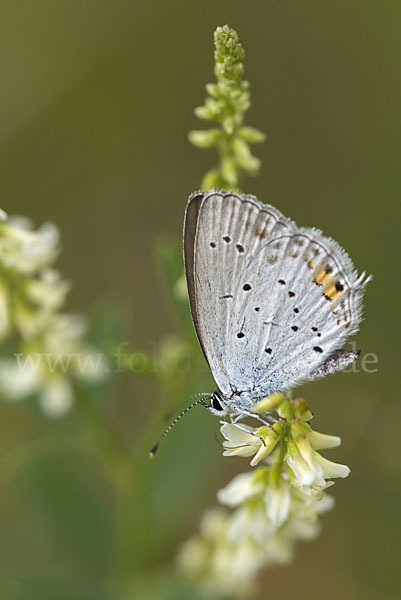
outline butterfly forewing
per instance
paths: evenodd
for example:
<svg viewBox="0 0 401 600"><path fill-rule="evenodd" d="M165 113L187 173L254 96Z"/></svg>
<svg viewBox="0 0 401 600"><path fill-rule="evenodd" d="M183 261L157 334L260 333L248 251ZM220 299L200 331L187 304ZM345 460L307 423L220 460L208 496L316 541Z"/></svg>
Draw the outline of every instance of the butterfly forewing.
<svg viewBox="0 0 401 600"><path fill-rule="evenodd" d="M184 254L192 315L200 342L217 384L226 396L236 390L260 390L260 396L276 390L284 390L309 377L345 340L348 335L356 330L360 319L359 305L363 284L357 275L349 258L339 246L316 230L299 228L272 206L261 204L253 197L217 192L192 195L187 208L184 236Z"/></svg>

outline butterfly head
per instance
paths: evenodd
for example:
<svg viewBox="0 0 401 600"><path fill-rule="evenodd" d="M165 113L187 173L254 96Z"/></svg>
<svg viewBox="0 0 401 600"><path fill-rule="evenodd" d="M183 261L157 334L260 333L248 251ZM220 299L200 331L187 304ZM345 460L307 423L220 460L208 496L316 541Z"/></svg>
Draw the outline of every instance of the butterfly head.
<svg viewBox="0 0 401 600"><path fill-rule="evenodd" d="M211 399L211 404L207 407L211 412L217 416L225 416L228 412L228 405L226 400L223 395L219 391L215 391L211 396L210 401Z"/></svg>

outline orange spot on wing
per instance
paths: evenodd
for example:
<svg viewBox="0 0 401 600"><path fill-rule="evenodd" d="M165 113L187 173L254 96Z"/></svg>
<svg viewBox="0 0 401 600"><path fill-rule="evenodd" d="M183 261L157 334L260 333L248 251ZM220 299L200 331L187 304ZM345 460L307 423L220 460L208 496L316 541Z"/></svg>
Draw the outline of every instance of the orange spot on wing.
<svg viewBox="0 0 401 600"><path fill-rule="evenodd" d="M332 301L336 301L344 294L344 290L340 291L337 290L334 282L332 278L331 277L331 281L327 283L324 289L324 294L328 299Z"/></svg>
<svg viewBox="0 0 401 600"><path fill-rule="evenodd" d="M314 280L316 284L321 285L326 285L332 281L332 279L331 275L327 273L325 269L320 269L315 273L314 278Z"/></svg>

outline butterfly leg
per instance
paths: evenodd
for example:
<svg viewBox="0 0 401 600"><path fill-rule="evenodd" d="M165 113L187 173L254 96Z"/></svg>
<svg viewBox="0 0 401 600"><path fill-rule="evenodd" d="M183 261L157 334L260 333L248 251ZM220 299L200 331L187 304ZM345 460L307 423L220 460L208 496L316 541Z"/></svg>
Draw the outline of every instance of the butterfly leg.
<svg viewBox="0 0 401 600"><path fill-rule="evenodd" d="M264 439L259 435L249 430L245 427L241 425L234 421L232 421L232 424L237 428L246 433L258 438L262 443L264 446L266 445Z"/></svg>
<svg viewBox="0 0 401 600"><path fill-rule="evenodd" d="M277 433L273 427L272 428L272 423L269 422L263 419L260 415L244 410L242 410L242 411L238 416L234 422L233 420L233 424L239 419L243 417L244 415L255 419L262 423L263 425L268 426L277 436ZM273 424L277 421L272 417L271 417Z"/></svg>

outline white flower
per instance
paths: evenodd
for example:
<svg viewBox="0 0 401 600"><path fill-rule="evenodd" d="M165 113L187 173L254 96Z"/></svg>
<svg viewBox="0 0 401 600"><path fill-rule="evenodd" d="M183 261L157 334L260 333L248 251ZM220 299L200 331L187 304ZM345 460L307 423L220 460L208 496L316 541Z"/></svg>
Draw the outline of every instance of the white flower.
<svg viewBox="0 0 401 600"><path fill-rule="evenodd" d="M332 509L334 505L334 499L327 494L323 494L319 497L314 497L298 489L294 488L292 496L292 509L289 518L285 524L284 529L285 535L289 538L295 540L306 540L316 538L320 531L320 524L318 520L318 516Z"/></svg>
<svg viewBox="0 0 401 600"><path fill-rule="evenodd" d="M232 576L236 579L243 580L248 580L261 568L263 560L260 554L260 546L255 544L250 538L239 544L234 546L230 563L230 568Z"/></svg>
<svg viewBox="0 0 401 600"><path fill-rule="evenodd" d="M200 528L202 535L207 539L214 539L224 535L225 530L226 526L226 513L223 509L219 508L215 508L213 509L209 509L203 516L201 521Z"/></svg>
<svg viewBox="0 0 401 600"><path fill-rule="evenodd" d="M283 479L281 479L278 485L271 484L267 487L264 498L267 515L274 527L279 528L287 518L290 511L291 505L290 485Z"/></svg>
<svg viewBox="0 0 401 600"><path fill-rule="evenodd" d="M321 457L319 453L313 450L307 438L298 438L297 441L290 440L288 444L288 451L287 462L295 477L294 485L305 486L309 486L316 485L324 488L326 478L347 477L350 471L348 466L335 463Z"/></svg>
<svg viewBox="0 0 401 600"><path fill-rule="evenodd" d="M235 455L247 457L254 455L262 444L260 439L251 433L244 432L244 431L234 425L227 423L223 423L220 430L225 439L223 443L224 451L222 456L231 456ZM257 428L248 427L249 431L255 432Z"/></svg>
<svg viewBox="0 0 401 600"><path fill-rule="evenodd" d="M224 504L231 507L241 504L245 501L261 493L264 488L264 471L252 471L251 472L239 474L224 488L217 492L217 497L220 503Z"/></svg>
<svg viewBox="0 0 401 600"><path fill-rule="evenodd" d="M3 359L0 363L0 393L4 399L13 401L23 399L35 393L39 394L39 403L44 413L50 417L59 417L69 411L73 403L74 393L70 381L62 374L51 374L41 356L39 356L25 362L20 354L14 361L10 359Z"/></svg>
<svg viewBox="0 0 401 600"><path fill-rule="evenodd" d="M85 323L81 316L77 315L49 314L46 319L47 327L37 341L33 341L25 346L26 352L15 353L15 360L5 359L0 360L0 393L6 399L14 400L23 399L33 394L38 394L39 403L44 413L50 417L60 417L71 409L75 395L73 383L75 379L91 382L103 379L110 370L103 355L83 343L82 336L85 332Z"/></svg>
<svg viewBox="0 0 401 600"><path fill-rule="evenodd" d="M261 547L260 552L263 562L262 561L263 566L266 566L278 564L282 565L289 564L293 558L294 550L294 544L292 539L286 535L284 529L279 529L268 539L266 540L264 545Z"/></svg>
<svg viewBox="0 0 401 600"><path fill-rule="evenodd" d="M307 433L306 436L309 443L314 450L319 450L330 449L341 445L341 438L337 436L329 435L320 433L315 431L310 431L312 432Z"/></svg>
<svg viewBox="0 0 401 600"><path fill-rule="evenodd" d="M272 523L267 516L266 508L261 498L260 500L252 503L248 502L238 508L232 513L227 521L227 537L231 543L238 544L242 543L246 539L251 538L255 543L262 544L271 536L275 529Z"/></svg>
<svg viewBox="0 0 401 600"><path fill-rule="evenodd" d="M255 466L270 454L280 438L278 432L281 427L277 424L272 427L264 426L257 428L247 426L248 433L234 424L223 423L220 430L225 439L223 443L224 450L223 455L228 456L236 455L245 457L254 456L251 462L251 466Z"/></svg>
<svg viewBox="0 0 401 600"><path fill-rule="evenodd" d="M5 358L0 361L0 393L4 399L12 401L27 397L35 392L38 388L40 384L41 376L38 372L38 368L36 368L30 363L25 368L21 368L20 364L16 360Z"/></svg>
<svg viewBox="0 0 401 600"><path fill-rule="evenodd" d="M32 231L30 221L22 217L9 217L6 222L0 222L0 263L7 268L25 274L32 274L36 272L40 269L52 263L58 252L59 234L57 227L51 223L45 223L36 231Z"/></svg>
<svg viewBox="0 0 401 600"><path fill-rule="evenodd" d="M193 577L200 576L203 566L207 564L209 553L208 544L200 537L196 537L194 536L185 542L179 550L178 559L178 564L182 571Z"/></svg>
<svg viewBox="0 0 401 600"><path fill-rule="evenodd" d="M28 280L25 286L25 291L28 299L32 302L39 306L41 310L52 311L56 311L60 309L64 303L67 294L71 287L70 283L61 279L60 275L55 269L45 268L40 274L39 278Z"/></svg>
<svg viewBox="0 0 401 600"><path fill-rule="evenodd" d="M0 341L15 330L22 339L20 351L15 353L15 361L4 359L0 360L0 393L8 400L18 400L35 394L43 411L50 417L59 417L70 409L74 401L74 382L78 379L90 382L102 379L110 370L104 357L83 341L86 330L85 320L79 315L68 315L57 312L63 307L70 284L62 279L57 271L49 267L58 253L59 234L56 227L49 223L43 225L35 232L28 219L21 217L7 218L4 212L0 212L0 264L2 275L0 286Z"/></svg>
<svg viewBox="0 0 401 600"><path fill-rule="evenodd" d="M313 539L320 531L319 516L333 507L335 500L324 491L333 484L330 478L345 477L351 472L347 466L332 462L319 455L318 450L333 448L340 444L340 438L312 431L308 423L312 416L304 400L273 396L261 402L260 407L261 411L281 402L277 410L281 421L273 425L274 431L269 427L252 428L246 425L246 432L233 424L223 423L220 429L224 437L224 455L253 456L251 466L268 457L264 465L250 472L239 474L227 485L217 493L218 501L235 510L208 520L208 527L202 522L201 533L189 546L189 564L199 560L197 574L204 589L211 589L229 597L237 596L250 586L256 574L261 568L275 564L286 564L293 559L295 541Z"/></svg>
<svg viewBox="0 0 401 600"><path fill-rule="evenodd" d="M15 328L21 337L25 340L29 340L35 337L43 328L43 315L39 314L19 297L15 296L12 301L13 309L13 319Z"/></svg>
<svg viewBox="0 0 401 600"><path fill-rule="evenodd" d="M56 375L48 379L43 387L39 400L40 405L44 413L48 416L53 418L57 418L62 416L70 410L74 401L74 393L71 385L69 381L66 377L60 375Z"/></svg>

